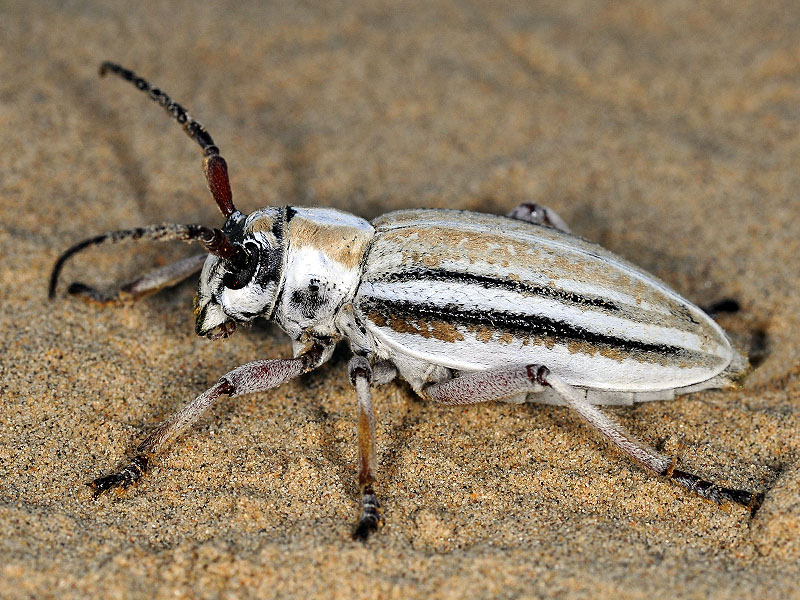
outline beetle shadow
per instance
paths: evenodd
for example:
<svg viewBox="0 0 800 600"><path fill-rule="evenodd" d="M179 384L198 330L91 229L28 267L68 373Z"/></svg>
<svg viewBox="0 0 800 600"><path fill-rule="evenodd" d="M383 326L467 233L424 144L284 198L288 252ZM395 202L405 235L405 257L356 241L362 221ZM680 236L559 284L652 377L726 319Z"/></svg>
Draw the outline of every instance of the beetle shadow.
<svg viewBox="0 0 800 600"><path fill-rule="evenodd" d="M146 308L148 321L157 323L164 334L177 335L188 333L194 334L194 320L192 316L192 300L198 284L199 272L176 285L159 291L151 296L146 297L134 302L132 306L141 306ZM119 307L110 307L105 310L119 310ZM111 286L102 286L106 288Z"/></svg>
<svg viewBox="0 0 800 600"><path fill-rule="evenodd" d="M120 175L127 183L133 195L133 199L139 211L148 218L160 219L160 214L150 215L147 200L149 179L143 166L125 139L124 133L130 126L121 120L120 114L99 100L98 91L100 76L90 81L83 70L77 71L72 64L61 61L57 69L51 70L55 77L61 79L62 94L68 98L76 113L82 113L88 126L87 133L107 143L121 169ZM111 128L104 125L109 123L113 124Z"/></svg>
<svg viewBox="0 0 800 600"><path fill-rule="evenodd" d="M350 496L357 497L359 492L356 482L355 463L351 464L348 460L348 456L340 451L335 428L335 419L330 409L322 402L305 403L310 420L318 427L320 440L319 447L320 460L312 456L305 456L321 472L325 472L332 467L343 488ZM302 376L299 380L304 395L315 396L319 390L346 373L351 351L339 343L330 359L318 368ZM355 390L347 384L342 393L345 397L352 391L352 408L353 429L355 432Z"/></svg>
<svg viewBox="0 0 800 600"><path fill-rule="evenodd" d="M82 137L91 137L93 146L106 144L114 158L113 162L125 189L130 190L130 198L144 221L155 224L164 220L163 208L169 206L150 200L150 176L140 156L134 151L130 135L125 134L132 128L123 113L101 100L99 89L102 84L99 77L90 78L84 69L77 69L70 63L57 61L50 73L58 81L62 96L73 109L73 113L82 115ZM104 291L110 291L149 271L191 255L191 251L181 245L153 245L140 245L136 251L119 250L119 259L115 264L113 276L110 283L105 280L97 287ZM157 312L166 329L174 328L174 320L167 316L176 305L182 305L187 294L185 285L197 286L197 276L193 275L177 285L161 291L152 298L143 298L143 302L157 302ZM208 211L198 205L198 210L183 218L188 222L195 221ZM144 222L119 223L119 227L142 226ZM177 126L174 131L179 134Z"/></svg>
<svg viewBox="0 0 800 600"><path fill-rule="evenodd" d="M424 408L425 402L413 391L408 383L398 378L386 385L393 385L396 393L402 395L404 409L398 423L394 419L392 425L386 427L385 434L388 441L383 447L383 451L379 454L378 481L386 483L379 494L388 499L389 489L395 489L400 469L400 458L404 449L411 446L419 427L419 423L426 418Z"/></svg>
<svg viewBox="0 0 800 600"><path fill-rule="evenodd" d="M307 403L310 420L315 424L319 431L320 441L318 450L321 456L321 461L313 457L306 456L321 473L333 467L336 477L351 496L355 477L355 472L344 454L339 450L335 428L335 420L329 408L322 402ZM314 396L318 388L342 375L342 371L346 373L348 360L347 351L338 345L331 359L310 373L301 378L301 382L304 392ZM347 395L349 388L344 388L343 395ZM353 406L355 406L355 392L353 391Z"/></svg>

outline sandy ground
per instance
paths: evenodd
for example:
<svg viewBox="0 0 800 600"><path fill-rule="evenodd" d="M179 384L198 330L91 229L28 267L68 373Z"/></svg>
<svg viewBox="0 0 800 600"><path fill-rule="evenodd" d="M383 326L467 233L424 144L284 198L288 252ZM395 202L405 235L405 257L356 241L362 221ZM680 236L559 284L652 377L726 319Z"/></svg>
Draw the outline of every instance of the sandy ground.
<svg viewBox="0 0 800 600"><path fill-rule="evenodd" d="M800 293L800 10L795 2L663 2L651 9L638 2L469 3L379 2L264 5L260 2L172 2L136 9L122 3L0 1L0 295L0 527L0 596L7 598L293 597L330 598L584 597L589 598L800 598ZM235 198L245 212L276 203L333 206L371 218L394 208L427 206L503 212L531 198L557 209L576 232L647 268L698 304L735 296L743 310L720 320L737 344L755 351L756 367L742 389L610 410L623 424L694 471L730 485L766 491L766 502L753 519L743 510L724 511L651 476L602 442L563 407L495 405L449 408L421 403L403 383L376 390L380 484L387 525L364 546L348 537L357 514L355 407L343 350L324 368L272 392L222 402L161 458L138 488L116 499L91 502L85 482L112 469L147 431L234 366L258 358L288 356L291 349L279 329L264 323L217 344L194 336L191 309L194 281L128 307L101 309L64 297L65 284L77 278L104 286L191 252L182 244L115 247L88 253L68 266L57 302L46 301L47 274L60 250L95 232L160 221L222 223L204 186L198 152L173 123L125 83L95 76L101 59L115 59L159 83L207 125L230 164Z"/></svg>

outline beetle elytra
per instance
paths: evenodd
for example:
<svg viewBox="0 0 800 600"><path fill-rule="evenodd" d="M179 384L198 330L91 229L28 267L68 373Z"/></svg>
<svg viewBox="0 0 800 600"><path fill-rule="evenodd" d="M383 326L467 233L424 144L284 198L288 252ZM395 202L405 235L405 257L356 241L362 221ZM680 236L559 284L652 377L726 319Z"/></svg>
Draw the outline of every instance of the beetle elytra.
<svg viewBox="0 0 800 600"><path fill-rule="evenodd" d="M649 274L596 245L573 235L555 211L527 203L505 216L443 210L408 210L391 213L370 221L329 208L267 207L245 216L234 206L225 162L207 131L166 94L122 66L105 62L100 74L113 73L130 82L167 110L204 152L203 166L210 191L226 221L222 228L168 224L107 233L75 244L58 258L51 276L49 294L52 299L65 260L90 246L133 240L200 242L207 252L155 270L109 294L75 282L68 292L103 304L138 298L175 284L202 270L194 307L197 334L213 339L230 335L236 326L260 317L276 322L293 340L293 358L257 361L235 368L149 434L121 470L91 482L95 498L112 489L125 489L143 477L154 455L220 398L268 390L327 362L338 342L348 342L353 353L347 372L356 392L361 514L352 536L364 540L383 522L376 490L375 428L370 388L401 376L422 398L450 405L493 401L562 403L573 409L591 426L641 465L716 503L734 502L756 510L762 495L723 487L676 468L674 460L646 447L596 406L669 399L679 394L733 385L748 363L708 315Z"/></svg>

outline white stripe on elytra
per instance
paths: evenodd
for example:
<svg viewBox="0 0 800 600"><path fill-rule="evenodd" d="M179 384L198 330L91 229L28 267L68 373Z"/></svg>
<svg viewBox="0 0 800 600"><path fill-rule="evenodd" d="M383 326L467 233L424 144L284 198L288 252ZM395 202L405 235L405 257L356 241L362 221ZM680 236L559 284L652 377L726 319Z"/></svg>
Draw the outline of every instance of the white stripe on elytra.
<svg viewBox="0 0 800 600"><path fill-rule="evenodd" d="M722 357L730 357L730 348L681 329L637 322L614 316L601 307L578 305L573 306L547 297L525 295L505 289L491 289L476 283L424 280L401 282L362 282L360 295L391 301L402 301L417 304L429 304L443 308L449 305L468 310L476 310L487 313L504 312L523 315L540 316L569 324L593 332L633 341L682 347L693 351L710 353Z"/></svg>
<svg viewBox="0 0 800 600"><path fill-rule="evenodd" d="M508 344L495 341L484 342L465 332L464 339L458 342L458 352L453 352L453 343L433 338L427 338L411 333L399 333L387 328L367 323L378 344L390 349L391 353L407 356L460 371L479 371L494 367L516 364L543 364L571 384L608 390L633 391L650 391L672 389L708 380L723 369L725 365L685 367L669 364L665 365L640 361L634 357L621 360L595 355L573 353L564 345L556 344L549 348L544 345L522 345L521 341L515 340Z"/></svg>

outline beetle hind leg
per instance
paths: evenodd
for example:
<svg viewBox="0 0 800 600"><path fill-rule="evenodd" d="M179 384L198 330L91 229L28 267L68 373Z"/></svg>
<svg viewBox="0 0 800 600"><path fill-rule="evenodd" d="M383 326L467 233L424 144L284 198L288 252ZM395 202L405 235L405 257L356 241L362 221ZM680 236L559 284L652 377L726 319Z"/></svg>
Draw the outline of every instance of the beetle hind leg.
<svg viewBox="0 0 800 600"><path fill-rule="evenodd" d="M580 391L553 374L544 365L526 365L501 368L463 375L444 382L430 385L423 390L423 394L432 400L447 404L467 404L507 398L523 392L532 393L539 392L549 386L590 425L614 445L654 473L664 476L697 495L721 505L730 502L742 505L754 513L763 499L763 495L743 490L724 488L693 474L675 469L675 461L658 453L641 442L584 398Z"/></svg>
<svg viewBox="0 0 800 600"><path fill-rule="evenodd" d="M725 488L717 485L696 475L673 468L667 472L659 473L669 478L679 485L701 497L722 506L727 503L735 503L746 507L754 515L763 501L764 497L763 493L756 493L744 490Z"/></svg>
<svg viewBox="0 0 800 600"><path fill-rule="evenodd" d="M550 386L588 423L615 445L635 460L657 474L668 478L677 484L703 498L718 504L734 503L747 507L753 515L763 501L763 495L749 491L722 487L696 475L675 468L675 460L661 455L638 440L594 406L583 399L576 389L552 374L544 367L538 367L547 371L542 377L542 383Z"/></svg>
<svg viewBox="0 0 800 600"><path fill-rule="evenodd" d="M97 499L105 493L113 489L124 490L138 482L143 476L146 473L149 461L147 457L142 455L137 455L129 464L119 471L110 475L98 478L88 484L92 491L93 498Z"/></svg>

